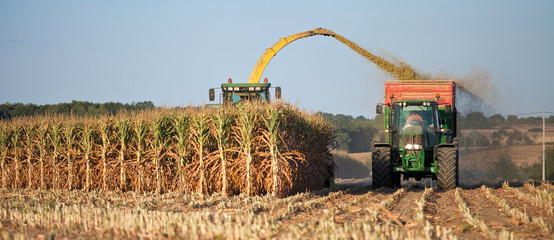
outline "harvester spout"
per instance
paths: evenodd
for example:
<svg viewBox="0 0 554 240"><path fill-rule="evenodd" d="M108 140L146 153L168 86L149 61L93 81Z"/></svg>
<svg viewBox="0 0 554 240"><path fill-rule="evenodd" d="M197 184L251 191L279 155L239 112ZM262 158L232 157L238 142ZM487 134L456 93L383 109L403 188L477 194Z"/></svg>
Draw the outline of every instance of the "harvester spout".
<svg viewBox="0 0 554 240"><path fill-rule="evenodd" d="M254 67L248 80L248 83L259 83L262 74L270 60L276 55L278 51L288 44L296 40L316 35L333 36L333 37L337 34L330 30L319 28L317 28L312 30L294 34L284 38L280 38L278 42L277 42L269 48L262 55Z"/></svg>

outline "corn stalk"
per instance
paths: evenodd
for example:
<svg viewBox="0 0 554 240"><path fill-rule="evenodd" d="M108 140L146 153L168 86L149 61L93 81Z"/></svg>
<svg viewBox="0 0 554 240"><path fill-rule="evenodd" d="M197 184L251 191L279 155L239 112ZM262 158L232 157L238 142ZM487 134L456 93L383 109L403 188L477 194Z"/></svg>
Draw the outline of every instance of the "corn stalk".
<svg viewBox="0 0 554 240"><path fill-rule="evenodd" d="M39 157L40 171L40 188L45 190L46 186L44 176L44 162L48 149L48 139L49 127L49 123L43 123L39 126L38 130L39 136L39 149L40 153Z"/></svg>
<svg viewBox="0 0 554 240"><path fill-rule="evenodd" d="M253 181L252 170L253 165L252 160L252 143L254 139L254 132L257 120L257 115L254 110L254 106L249 104L248 104L243 107L239 108L239 115L237 120L238 122L240 141L238 141L240 145L242 152L246 159L246 173L247 189L246 191L248 196L252 195L253 186L252 181Z"/></svg>
<svg viewBox="0 0 554 240"><path fill-rule="evenodd" d="M199 167L199 180L197 190L198 193L204 194L204 190L206 185L205 182L205 164L204 153L206 141L208 139L209 131L209 119L207 113L200 113L194 118L193 123L194 127L192 131L192 141L196 151L198 155Z"/></svg>
<svg viewBox="0 0 554 240"><path fill-rule="evenodd" d="M279 120L282 113L282 111L278 110L275 105L271 105L266 108L266 113L263 119L264 124L267 130L263 132L264 140L270 150L271 161L272 171L272 177L273 181L272 186L272 195L275 196L277 195L279 183L279 166L278 157L280 153L277 145L280 124Z"/></svg>
<svg viewBox="0 0 554 240"><path fill-rule="evenodd" d="M121 120L117 123L119 131L119 135L118 135L120 143L119 157L120 167L120 190L124 190L125 183L126 181L125 172L125 156L126 146L130 136L130 125L128 119L123 119L125 120Z"/></svg>
<svg viewBox="0 0 554 240"><path fill-rule="evenodd" d="M59 174L60 176L58 165L58 158L59 152L61 145L61 130L62 124L60 123L54 123L52 126L50 133L50 137L53 148L52 166L54 171L54 180L53 185L52 185L54 189L59 189Z"/></svg>
<svg viewBox="0 0 554 240"><path fill-rule="evenodd" d="M30 125L26 126L24 130L25 140L25 147L27 154L27 158L26 158L28 170L27 183L27 188L31 188L32 182L32 177L31 179L32 173L32 166L31 161L33 154L34 146L33 141L34 143L34 135L36 134L35 129L36 131L36 124L34 123L30 123Z"/></svg>
<svg viewBox="0 0 554 240"><path fill-rule="evenodd" d="M164 156L164 152L166 145L170 139L171 126L166 116L161 116L161 117L153 121L151 126L151 130L153 135L153 140L154 160L156 176L156 191L158 194L162 192L162 176L160 163Z"/></svg>
<svg viewBox="0 0 554 240"><path fill-rule="evenodd" d="M9 146L10 136L10 131L9 131L7 123L1 120L0 125L0 149L1 153L0 157L1 165L0 163L2 177L1 181L3 182L1 183L2 189L6 189L6 183L7 179L6 175L7 173L6 168L5 168L7 155Z"/></svg>
<svg viewBox="0 0 554 240"><path fill-rule="evenodd" d="M90 161L93 148L94 141L95 127L95 123L91 122L85 122L81 130L81 147L85 154L85 190L90 192L91 180L91 163Z"/></svg>
<svg viewBox="0 0 554 240"><path fill-rule="evenodd" d="M144 152L145 139L148 131L148 125L143 119L139 118L135 123L133 126L134 135L136 144L137 145L135 155L136 153L136 163L138 171L138 181L135 187L135 192L140 192L141 190L143 176L142 165L142 159Z"/></svg>
<svg viewBox="0 0 554 240"><path fill-rule="evenodd" d="M108 177L107 170L107 159L106 157L108 153L109 155L109 148L111 143L110 134L113 130L112 131L112 126L113 124L110 119L104 119L100 121L99 126L99 130L102 142L101 149L102 172L102 190L107 190L107 175Z"/></svg>
<svg viewBox="0 0 554 240"><path fill-rule="evenodd" d="M215 138L217 142L218 147L221 166L222 187L221 191L222 195L226 197L228 193L227 164L228 166L227 160L227 155L225 152L229 145L228 138L230 131L230 126L231 120L227 114L220 108L215 117L213 122L215 131Z"/></svg>
<svg viewBox="0 0 554 240"><path fill-rule="evenodd" d="M190 123L190 117L185 115L179 115L171 118L174 130L175 130L175 138L177 147L178 159L177 166L178 178L179 176L178 183L178 188L181 193L186 193L184 174L183 170L186 163L185 156L187 155L188 149L187 143L190 137L189 125Z"/></svg>
<svg viewBox="0 0 554 240"><path fill-rule="evenodd" d="M74 150L74 143L76 135L75 126L73 123L67 122L63 124L63 134L64 144L66 152L66 157L68 169L68 180L67 178L68 185L68 189L71 190L73 186L73 164L72 153Z"/></svg>
<svg viewBox="0 0 554 240"><path fill-rule="evenodd" d="M15 123L11 131L12 133L11 144L13 151L13 158L15 166L15 177L14 181L13 188L17 188L19 185L20 179L19 175L20 167L20 139L23 128L19 123Z"/></svg>

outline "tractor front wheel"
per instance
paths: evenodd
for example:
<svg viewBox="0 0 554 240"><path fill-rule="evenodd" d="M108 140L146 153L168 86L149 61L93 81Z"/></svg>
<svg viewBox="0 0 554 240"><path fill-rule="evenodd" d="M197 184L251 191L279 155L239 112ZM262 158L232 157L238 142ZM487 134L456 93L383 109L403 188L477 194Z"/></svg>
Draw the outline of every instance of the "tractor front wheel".
<svg viewBox="0 0 554 240"><path fill-rule="evenodd" d="M437 184L440 189L452 189L458 186L458 171L457 147L442 147L438 149L437 156Z"/></svg>
<svg viewBox="0 0 554 240"><path fill-rule="evenodd" d="M374 188L387 187L393 187L392 176L392 171L390 157L390 147L374 147L372 154L372 184Z"/></svg>

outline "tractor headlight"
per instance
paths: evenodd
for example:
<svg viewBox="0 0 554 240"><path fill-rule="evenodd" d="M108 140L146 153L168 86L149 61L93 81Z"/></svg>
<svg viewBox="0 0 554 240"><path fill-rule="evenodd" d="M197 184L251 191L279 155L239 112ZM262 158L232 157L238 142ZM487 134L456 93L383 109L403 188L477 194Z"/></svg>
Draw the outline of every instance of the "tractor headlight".
<svg viewBox="0 0 554 240"><path fill-rule="evenodd" d="M414 150L421 150L422 148L422 146L418 144L407 144L405 147L405 149Z"/></svg>

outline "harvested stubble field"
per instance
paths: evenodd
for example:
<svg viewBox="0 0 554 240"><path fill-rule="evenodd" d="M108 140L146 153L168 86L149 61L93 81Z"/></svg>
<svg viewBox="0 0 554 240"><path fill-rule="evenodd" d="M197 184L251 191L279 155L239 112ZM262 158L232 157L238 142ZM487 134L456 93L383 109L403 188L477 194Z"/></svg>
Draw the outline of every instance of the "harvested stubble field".
<svg viewBox="0 0 554 240"><path fill-rule="evenodd" d="M330 189L301 193L283 198L267 195L250 197L244 194L226 197L218 193L210 195L169 193L161 194L104 191L60 190L0 190L0 207L1 235L3 239L50 238L136 238L149 239L172 238L210 239L268 239L272 238L291 239L443 239L479 239L483 238L504 239L551 239L554 220L552 201L554 187L547 183L535 185L531 184L508 185L443 191L414 184L405 185L403 189L372 189L368 181L349 181L338 179L337 184Z"/></svg>

